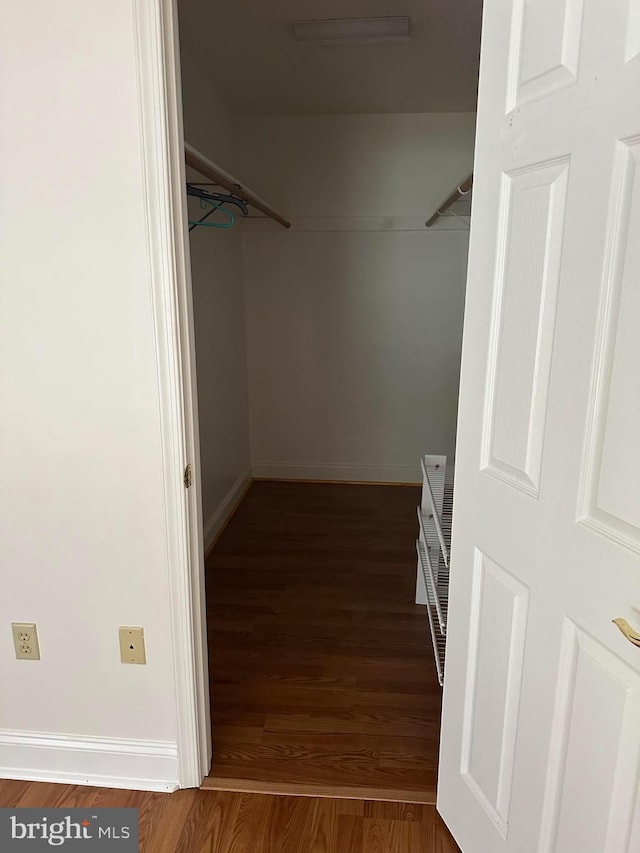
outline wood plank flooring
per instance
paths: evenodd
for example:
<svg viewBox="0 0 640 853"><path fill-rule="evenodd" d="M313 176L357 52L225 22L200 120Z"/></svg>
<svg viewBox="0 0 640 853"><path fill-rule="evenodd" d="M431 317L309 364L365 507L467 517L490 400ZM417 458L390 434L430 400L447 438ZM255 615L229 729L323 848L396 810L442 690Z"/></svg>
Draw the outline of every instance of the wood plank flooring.
<svg viewBox="0 0 640 853"><path fill-rule="evenodd" d="M324 799L186 790L171 794L116 790L78 786L0 780L0 807L68 807L80 808L127 807L139 809L140 831L140 853L456 853L458 848L432 806L406 804Z"/></svg>
<svg viewBox="0 0 640 853"><path fill-rule="evenodd" d="M387 792L388 798L434 802L438 751L441 693L436 676L425 609L414 604L417 523L415 509L420 499L420 487L311 483L255 482L207 560L206 571L214 758L209 783L216 788L216 779L324 786L329 793L347 785Z"/></svg>

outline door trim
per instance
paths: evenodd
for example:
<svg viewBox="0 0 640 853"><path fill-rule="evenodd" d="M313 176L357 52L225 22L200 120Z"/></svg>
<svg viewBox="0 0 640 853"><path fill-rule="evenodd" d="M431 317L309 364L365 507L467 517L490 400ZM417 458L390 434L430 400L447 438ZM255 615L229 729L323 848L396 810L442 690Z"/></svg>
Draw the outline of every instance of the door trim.
<svg viewBox="0 0 640 853"><path fill-rule="evenodd" d="M198 787L208 771L211 758L211 736L204 610L203 530L199 476L200 469L191 277L186 220L185 167L176 0L132 0L141 131L141 154L144 177L142 190L147 236L148 275L155 339L155 352L160 412L165 523L164 540L168 575L176 715L178 786ZM186 489L182 475L188 462L196 473L192 487Z"/></svg>

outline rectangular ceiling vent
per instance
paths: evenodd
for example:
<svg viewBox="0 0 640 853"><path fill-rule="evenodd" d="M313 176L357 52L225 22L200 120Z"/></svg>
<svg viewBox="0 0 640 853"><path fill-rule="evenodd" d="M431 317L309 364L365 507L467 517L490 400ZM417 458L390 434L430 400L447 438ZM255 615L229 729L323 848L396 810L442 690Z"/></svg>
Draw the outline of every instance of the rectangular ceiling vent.
<svg viewBox="0 0 640 853"><path fill-rule="evenodd" d="M410 17L389 17L298 21L294 25L294 38L300 42L312 42L318 44L341 44L364 43L402 42L410 40Z"/></svg>

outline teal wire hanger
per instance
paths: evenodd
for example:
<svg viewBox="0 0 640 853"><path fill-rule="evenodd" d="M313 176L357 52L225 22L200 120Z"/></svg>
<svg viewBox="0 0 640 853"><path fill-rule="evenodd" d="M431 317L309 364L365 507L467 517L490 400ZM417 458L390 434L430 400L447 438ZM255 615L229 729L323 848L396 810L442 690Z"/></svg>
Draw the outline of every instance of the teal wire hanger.
<svg viewBox="0 0 640 853"><path fill-rule="evenodd" d="M244 216L248 216L248 205L243 199L232 194L223 194L205 189L196 184L186 183L187 196L197 197L200 201L201 208L206 209L208 205L212 207L197 221L189 220L189 232L199 225L217 228L231 228L235 222L235 215L228 209L228 205L238 207ZM222 210L228 217L227 222L205 222L216 210Z"/></svg>
<svg viewBox="0 0 640 853"><path fill-rule="evenodd" d="M198 220L189 220L189 232L198 226L223 229L230 229L235 223L235 217L234 213L226 208L221 202L213 203L201 198L201 207L205 208L207 205L211 205L211 209L202 217ZM210 215L219 210L227 214L228 218L227 222L211 222L205 221Z"/></svg>

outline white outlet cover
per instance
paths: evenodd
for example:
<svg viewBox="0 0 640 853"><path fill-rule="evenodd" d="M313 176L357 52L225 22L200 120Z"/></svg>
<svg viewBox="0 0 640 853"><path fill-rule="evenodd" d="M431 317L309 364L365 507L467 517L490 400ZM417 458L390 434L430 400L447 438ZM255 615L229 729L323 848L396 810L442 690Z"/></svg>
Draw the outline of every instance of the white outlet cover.
<svg viewBox="0 0 640 853"><path fill-rule="evenodd" d="M22 623L16 622L11 624L15 650L17 660L40 660L40 651L37 631L37 627L35 623Z"/></svg>

